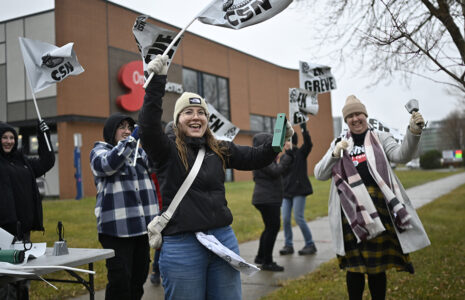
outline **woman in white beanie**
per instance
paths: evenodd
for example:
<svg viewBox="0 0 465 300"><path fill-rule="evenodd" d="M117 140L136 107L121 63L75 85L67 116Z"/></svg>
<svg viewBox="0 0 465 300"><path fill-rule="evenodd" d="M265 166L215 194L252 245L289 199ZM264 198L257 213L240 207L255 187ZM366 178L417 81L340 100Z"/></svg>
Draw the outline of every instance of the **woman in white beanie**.
<svg viewBox="0 0 465 300"><path fill-rule="evenodd" d="M156 73L147 88L143 106L139 115L140 135L143 146L150 158L154 161L163 199L163 210L166 210L189 172L200 148L205 146L206 154L198 174L163 231L163 242L159 261L161 277L166 299L241 299L241 287L240 274L224 260L206 248L196 239L195 232L202 232L213 235L225 246L239 254L238 243L231 226L233 218L225 197L225 168L233 168L243 170L251 170L265 167L273 161L277 154L272 149L271 140L257 147L240 146L230 142L216 140L208 127L209 112L205 100L197 94L184 92L176 102L173 117L175 135L166 135L163 131L161 119L162 113L162 97L164 96L167 70L167 56L158 56L148 65L148 71ZM287 139L294 133L291 127L286 134Z"/></svg>
<svg viewBox="0 0 465 300"><path fill-rule="evenodd" d="M385 299L387 281L385 270L392 268L402 271L414 272L408 253L418 250L429 245L429 240L419 218L398 178L390 167L390 162L405 163L417 152L424 121L420 113L414 111L401 146L397 143L391 134L374 130L367 122L368 115L365 106L352 94L347 99L342 111L343 117L349 128L348 132L331 143L330 148L314 169L315 177L320 180L332 179L328 209L333 244L341 269L347 270L346 277L349 299L362 299L366 273L372 299Z"/></svg>

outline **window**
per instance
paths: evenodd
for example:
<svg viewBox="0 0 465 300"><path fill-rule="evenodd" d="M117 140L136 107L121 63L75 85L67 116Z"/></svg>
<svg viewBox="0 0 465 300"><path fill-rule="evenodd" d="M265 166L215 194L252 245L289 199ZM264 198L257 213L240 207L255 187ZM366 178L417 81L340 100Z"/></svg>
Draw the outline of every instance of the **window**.
<svg viewBox="0 0 465 300"><path fill-rule="evenodd" d="M205 98L205 100L215 108L218 112L229 120L231 119L230 112L229 87L229 81L225 78L189 69L183 68L183 85L184 91L196 93ZM235 180L234 179L233 169L225 169L225 179L227 182Z"/></svg>
<svg viewBox="0 0 465 300"><path fill-rule="evenodd" d="M215 107L216 110L225 117L230 120L231 119L230 112L229 89L229 84L227 79L222 77L193 70L184 68L183 71L183 86L185 91L196 93L205 98L206 101Z"/></svg>
<svg viewBox="0 0 465 300"><path fill-rule="evenodd" d="M275 117L266 116L251 114L250 117L250 125L251 131L263 132L267 132L272 133L274 128L275 122Z"/></svg>
<svg viewBox="0 0 465 300"><path fill-rule="evenodd" d="M38 152L38 138L35 136L29 136L29 154L37 154ZM58 140L58 136L56 133L52 133L50 136L51 143L53 147L54 152L58 152L58 145L59 147Z"/></svg>

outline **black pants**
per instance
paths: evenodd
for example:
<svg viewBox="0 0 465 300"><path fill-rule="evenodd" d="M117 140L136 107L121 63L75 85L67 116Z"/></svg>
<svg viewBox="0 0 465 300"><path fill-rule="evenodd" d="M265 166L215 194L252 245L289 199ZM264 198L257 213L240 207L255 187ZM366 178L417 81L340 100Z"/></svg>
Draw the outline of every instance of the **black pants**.
<svg viewBox="0 0 465 300"><path fill-rule="evenodd" d="M272 254L274 246L280 227L280 205L254 205L261 213L265 228L261 235L259 243L259 247L257 257L262 259L265 264L272 262Z"/></svg>
<svg viewBox="0 0 465 300"><path fill-rule="evenodd" d="M105 293L105 299L141 299L143 294L143 285L147 278L149 270L150 258L148 239L147 235L126 238L122 238L99 234L99 240L103 248L115 249L115 257L106 260L107 273L108 282Z"/></svg>
<svg viewBox="0 0 465 300"><path fill-rule="evenodd" d="M346 274L346 280L348 291L349 296L349 300L362 300L363 293L365 284L365 273L347 272ZM368 283L371 296L373 300L385 300L387 282L386 273L382 272L377 274L368 274Z"/></svg>

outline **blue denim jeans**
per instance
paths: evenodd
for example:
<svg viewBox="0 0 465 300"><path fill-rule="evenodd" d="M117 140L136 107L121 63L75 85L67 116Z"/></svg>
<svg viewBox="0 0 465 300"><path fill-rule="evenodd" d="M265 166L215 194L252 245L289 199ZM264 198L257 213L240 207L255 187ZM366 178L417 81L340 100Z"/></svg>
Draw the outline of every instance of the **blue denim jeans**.
<svg viewBox="0 0 465 300"><path fill-rule="evenodd" d="M294 218L300 229L304 238L305 242L305 246L310 246L314 243L311 232L306 222L304 215L305 206L306 200L306 196L295 196L292 198L283 198L282 207L283 226L284 230L285 240L285 245L293 247L293 235L292 231L291 220L292 208L294 208Z"/></svg>
<svg viewBox="0 0 465 300"><path fill-rule="evenodd" d="M241 288L240 273L229 265L227 262L203 246L196 238L194 233L186 233L170 236L164 236L159 261L160 272L165 293L165 299L196 299L200 300L209 299L224 299L237 300L242 298ZM239 248L237 240L231 226L227 226L206 231L204 233L213 235L225 246L239 255Z"/></svg>

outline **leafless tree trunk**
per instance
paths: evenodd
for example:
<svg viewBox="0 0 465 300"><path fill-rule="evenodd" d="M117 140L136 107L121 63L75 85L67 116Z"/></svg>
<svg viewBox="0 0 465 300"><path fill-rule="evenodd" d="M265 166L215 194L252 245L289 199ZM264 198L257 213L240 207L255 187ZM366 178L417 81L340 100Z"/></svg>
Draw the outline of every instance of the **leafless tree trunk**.
<svg viewBox="0 0 465 300"><path fill-rule="evenodd" d="M441 135L442 141L444 145L451 149L465 149L465 114L461 111L457 110L452 112L443 120L441 130Z"/></svg>

